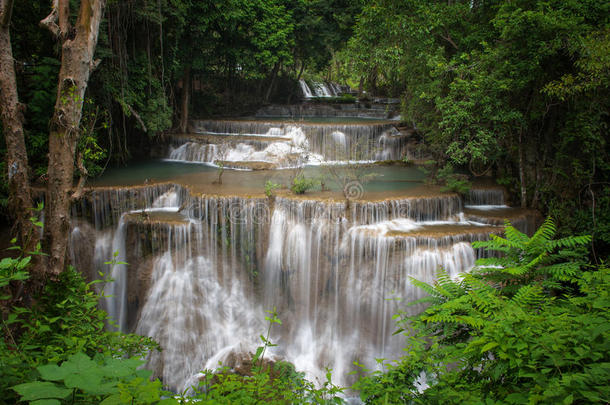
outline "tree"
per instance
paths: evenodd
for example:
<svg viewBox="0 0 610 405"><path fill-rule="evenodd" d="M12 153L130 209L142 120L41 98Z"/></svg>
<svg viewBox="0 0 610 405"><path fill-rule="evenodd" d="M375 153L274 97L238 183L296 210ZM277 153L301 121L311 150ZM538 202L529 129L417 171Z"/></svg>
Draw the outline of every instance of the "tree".
<svg viewBox="0 0 610 405"><path fill-rule="evenodd" d="M46 196L45 226L44 235L45 250L49 255L48 272L55 275L63 271L64 267L70 227L70 213L71 193L73 185L75 152L80 133L80 124L85 93L91 73L99 62L94 59L100 24L106 0L81 0L77 19L74 26L71 21L69 0L54 0L52 13L40 23L49 29L61 47L61 64L58 83L57 95L54 112L50 125L49 148L48 182Z"/></svg>
<svg viewBox="0 0 610 405"><path fill-rule="evenodd" d="M367 90L382 90L389 94L401 96L403 101L402 118L418 130L439 166L450 164L457 169L470 170L472 174L492 173L504 183L521 206L538 208L559 218L563 229L572 225L575 209L580 217L588 213L590 219L578 229L592 231L598 245L607 247L610 237L600 221L608 211L606 186L610 170L607 141L610 74L609 5L598 1L584 2L573 0L466 1L376 0L365 5L347 51L355 68L353 80L364 77Z"/></svg>
<svg viewBox="0 0 610 405"><path fill-rule="evenodd" d="M20 243L26 249L31 251L37 235L30 220L32 204L29 177L28 160L24 136L23 121L23 114L24 106L19 102L10 33L10 25L14 0L1 0L0 5L0 107L2 114L2 124L7 147L7 163L10 195L9 200L10 210L16 221Z"/></svg>

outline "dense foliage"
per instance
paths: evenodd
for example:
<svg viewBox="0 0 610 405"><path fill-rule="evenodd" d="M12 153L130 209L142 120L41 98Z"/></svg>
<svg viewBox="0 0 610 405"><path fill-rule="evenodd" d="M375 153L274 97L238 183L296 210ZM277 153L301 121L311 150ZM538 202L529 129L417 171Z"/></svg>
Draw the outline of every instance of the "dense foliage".
<svg viewBox="0 0 610 405"><path fill-rule="evenodd" d="M610 101L610 7L607 1L552 0L486 1L408 1L374 0L364 7L348 49L342 57L353 67L352 75L363 80L368 91L402 97L404 119L415 126L424 138L439 165L450 164L475 174L492 173L518 197L523 206L538 207L557 218L565 234L575 231L592 233L596 250L608 253L609 186L608 132Z"/></svg>
<svg viewBox="0 0 610 405"><path fill-rule="evenodd" d="M547 220L531 239L509 225L506 229L506 237L492 236L490 241L474 243L476 247L502 252L503 256L479 260L479 267L455 281L442 271L434 285L413 281L430 294L421 301L432 304L422 314L399 321L407 337L406 354L399 362L388 364L385 372L379 371L361 379L356 385L365 403L444 403L448 404L543 403L604 403L610 398L608 383L610 353L607 344L610 334L608 289L610 285L610 270L605 266L590 268L585 261L586 252L581 248L591 240L588 236L554 239L555 229L552 220Z"/></svg>

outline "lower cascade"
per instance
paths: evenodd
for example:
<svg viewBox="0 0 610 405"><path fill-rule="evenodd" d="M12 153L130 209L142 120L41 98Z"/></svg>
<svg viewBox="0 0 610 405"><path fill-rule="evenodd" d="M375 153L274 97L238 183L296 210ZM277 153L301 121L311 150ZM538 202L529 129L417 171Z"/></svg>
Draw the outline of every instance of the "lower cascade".
<svg viewBox="0 0 610 405"><path fill-rule="evenodd" d="M470 269L481 252L474 251L469 242L488 238L490 233L500 233L503 227L465 219L460 198L451 194L399 197L376 201L307 199L285 196L274 197L205 195L196 193L182 185L160 183L126 188L91 188L73 210L74 223L71 247L73 262L111 275L114 281L105 288L110 295L104 305L120 330L150 336L160 343L164 350L150 354L147 366L173 390L182 391L196 384L203 370L216 368L235 354L253 352L260 343L257 337L266 331L265 311L276 308L282 324L272 330L271 340L278 344L269 355L288 360L315 381L324 382L325 368L333 369L333 383L348 386L354 360L375 368L375 359L400 357L401 337L392 335L396 325L391 317L401 310L416 311L418 307L406 307L406 303L422 297L422 293L411 283L410 277L432 283L440 266L453 276ZM113 252L119 252L114 261L128 264L104 264L112 258Z"/></svg>

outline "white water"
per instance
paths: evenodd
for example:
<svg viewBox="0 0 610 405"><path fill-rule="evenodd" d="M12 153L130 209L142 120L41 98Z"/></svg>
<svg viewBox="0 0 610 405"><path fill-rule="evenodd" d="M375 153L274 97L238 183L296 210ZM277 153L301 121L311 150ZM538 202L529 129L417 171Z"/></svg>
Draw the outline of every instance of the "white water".
<svg viewBox="0 0 610 405"><path fill-rule="evenodd" d="M303 96L307 99L307 98L320 97L334 97L339 95L339 91L334 83L331 83L329 87L325 82L312 82L313 89L309 87L305 80L301 79L299 82Z"/></svg>
<svg viewBox="0 0 610 405"><path fill-rule="evenodd" d="M473 267L475 254L468 241L487 238L486 234L473 232L452 236L427 237L407 234L432 226L474 226L479 224L462 220L459 201L452 196L370 202L352 202L348 210L345 203L277 198L272 207L267 199L228 197L196 198L175 187L148 190L111 193L97 204L105 210L115 211L115 206L137 208L111 196L119 195L145 203L140 209L129 209L116 219L115 228L98 231L93 254L97 264L110 260L113 251L120 251L117 260L124 260L126 251L132 263L113 268L114 283L106 287L113 296L104 304L121 329L151 336L165 349L148 357L148 365L171 389L182 390L196 383L202 369L213 369L233 356L254 351L259 343L257 336L265 332L264 310L276 307L283 326L274 326L272 340L279 345L269 354L291 361L312 380L324 381L325 367L333 368L334 383L349 384L353 361L357 360L375 368L375 357L399 357L403 338L391 335L395 327L392 317L407 302L421 297L422 293L410 283L409 276L432 283L440 265L454 276ZM129 215L146 211L147 215L177 213L180 206L189 220L142 226ZM146 248L129 236L133 226L140 233L144 231L159 241L150 260L136 255ZM74 236L73 243L79 243L80 238Z"/></svg>
<svg viewBox="0 0 610 405"><path fill-rule="evenodd" d="M233 162L264 162L273 163L277 168L293 167L306 164L322 164L331 162L395 160L401 159L406 152L406 139L392 126L386 123L361 125L330 125L308 124L274 126L270 123L243 122L201 121L199 125L203 135L226 137L227 142L223 144L199 143L194 137L186 141L178 139L181 143L169 149L168 160L207 163L212 164L218 160ZM246 133L256 139L240 140L238 137Z"/></svg>
<svg viewBox="0 0 610 405"><path fill-rule="evenodd" d="M475 228L482 223L465 220L460 199L456 195L365 201L338 202L280 198L204 197L190 195L187 190L167 184L117 189L99 189L74 209L74 218L89 219L96 238L89 249L82 230L74 228L72 252L88 251L95 270L111 271L115 282L106 286L108 297L103 304L122 331L133 331L155 338L164 350L150 355L147 365L173 390L182 391L197 383L201 371L254 351L266 329L265 311L277 307L283 325L273 327L272 340L279 345L269 354L290 361L313 380L324 381L325 367L333 368L334 383L349 385L355 359L373 369L376 357L393 358L400 356L404 338L391 335L396 326L392 318L408 302L422 297L422 292L411 284L410 277L432 283L440 266L454 276L473 267L476 254L468 242L489 237ZM230 137L253 133L258 139L215 144L197 143L196 139L173 145L169 159L213 164L216 160L271 162L282 168L309 164L340 164L402 158L404 140L392 125L334 125L265 123L241 121L199 121L194 126L204 133ZM471 192L470 201L484 210L486 204L505 204L501 191ZM435 226L452 227L457 232L436 235L422 232ZM316 87L312 93L303 80L304 94L331 94L331 90ZM117 261L130 261L129 265L104 266L118 250Z"/></svg>
<svg viewBox="0 0 610 405"><path fill-rule="evenodd" d="M169 160L208 163L212 164L219 160L227 162L264 162L273 163L279 168L296 167L325 160L322 156L311 152L308 140L301 128L290 126L284 129L278 128L270 128L267 134L258 136L262 138L269 137L285 138L285 141L276 141L267 143L263 150L257 150L257 146L246 142L230 145L201 144L194 142L187 142L177 148L170 150Z"/></svg>

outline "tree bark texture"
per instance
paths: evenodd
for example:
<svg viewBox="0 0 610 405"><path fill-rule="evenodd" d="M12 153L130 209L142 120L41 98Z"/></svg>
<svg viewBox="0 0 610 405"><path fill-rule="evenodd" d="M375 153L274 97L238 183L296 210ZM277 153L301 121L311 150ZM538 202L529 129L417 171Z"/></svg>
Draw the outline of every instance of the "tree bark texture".
<svg viewBox="0 0 610 405"><path fill-rule="evenodd" d="M41 22L55 34L61 46L61 65L59 75L57 98L53 116L50 123L48 181L46 197L46 207L44 241L44 249L48 256L48 271L55 275L60 273L64 268L70 229L70 208L76 149L80 133L80 124L85 93L90 75L97 65L93 58L98 39L99 27L106 0L81 0L78 18L73 28L68 20L69 0L58 0L51 15ZM55 22L59 17L59 27Z"/></svg>
<svg viewBox="0 0 610 405"><path fill-rule="evenodd" d="M32 204L29 178L28 161L24 137L23 122L23 105L19 103L9 27L13 3L13 0L1 0L0 6L0 104L3 129L7 150L7 164L9 188L9 209L15 220L19 237L19 243L24 249L31 250L37 240L37 233L30 220Z"/></svg>
<svg viewBox="0 0 610 405"><path fill-rule="evenodd" d="M520 204L522 208L527 208L527 193L525 171L525 162L523 140L523 135L521 130L519 134L518 152L519 158L518 156L518 161L520 184L521 199Z"/></svg>
<svg viewBox="0 0 610 405"><path fill-rule="evenodd" d="M188 129L189 109L190 100L191 82L191 68L188 63L184 68L182 83L181 104L180 126L180 130L182 133L186 133Z"/></svg>

